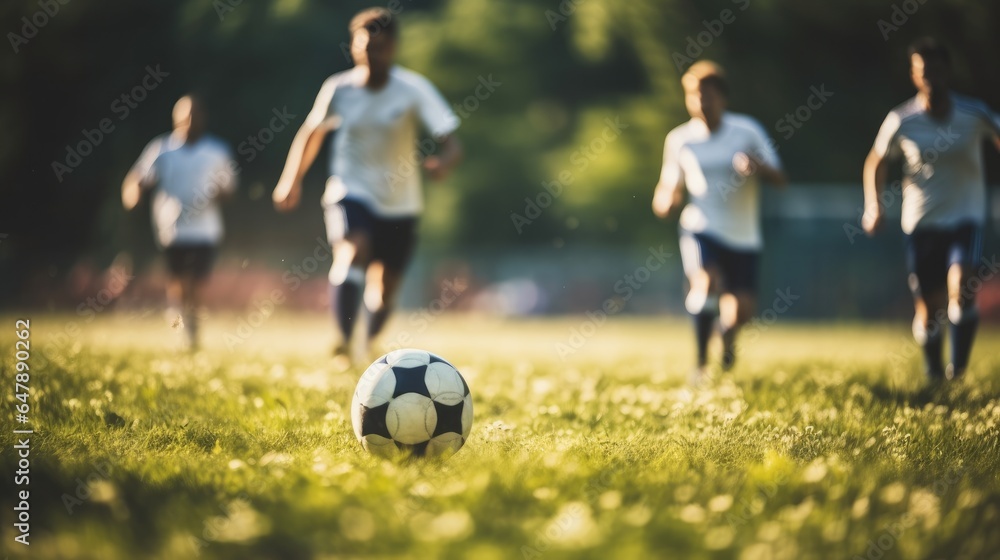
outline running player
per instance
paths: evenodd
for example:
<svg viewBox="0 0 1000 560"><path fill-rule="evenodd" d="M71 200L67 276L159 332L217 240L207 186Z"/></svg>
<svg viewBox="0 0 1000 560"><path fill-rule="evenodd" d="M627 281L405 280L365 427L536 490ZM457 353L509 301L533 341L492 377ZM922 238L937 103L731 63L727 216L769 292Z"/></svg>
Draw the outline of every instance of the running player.
<svg viewBox="0 0 1000 560"><path fill-rule="evenodd" d="M369 8L359 13L350 21L352 69L331 76L322 85L313 108L292 142L283 172L272 196L277 209L286 212L298 206L304 175L317 156L326 134L336 131L323 204L327 235L335 254L329 276L332 306L341 337L334 354L348 356L351 338L363 299L370 312L366 339L376 336L389 318L403 274L414 249L418 216L422 211L421 171L412 163L422 157L422 166L431 179L443 179L461 158L461 147L453 134L460 121L434 86L424 76L393 64L397 48L398 24L392 13L384 8ZM437 143L435 155L417 152L418 129L421 124Z"/></svg>
<svg viewBox="0 0 1000 560"><path fill-rule="evenodd" d="M146 147L125 178L122 187L122 200L126 211L135 208L144 190L153 190L151 209L156 243L165 253L169 275L167 287L168 322L185 330L189 347L192 351L198 347L198 318L203 302L203 295L223 232L223 224L218 203L232 195L236 187L236 167L230 148L221 141L207 134L205 128L206 115L202 102L192 94L178 99L173 109L173 131L155 138Z"/></svg>
<svg viewBox="0 0 1000 560"><path fill-rule="evenodd" d="M707 351L717 315L723 344L722 368L728 371L736 359L736 337L738 330L753 315L756 302L758 260L762 245L760 226L758 177L781 187L787 182L772 142L760 124L749 116L727 112L728 84L721 66L709 61L698 61L682 76L685 104L692 119L672 130L666 137L663 165L652 203L654 214L665 219L682 205L684 189L689 193L689 201L680 214L680 246L683 265L690 287L684 305L694 319L697 348L697 367L693 380L696 384L705 381L707 373Z"/></svg>
<svg viewBox="0 0 1000 560"><path fill-rule="evenodd" d="M902 202L902 228L906 236L906 252L910 288L914 297L915 315L912 327L915 340L923 349L926 373L932 382L961 377L967 368L978 321L975 292L967 288L974 268L980 261L982 228L985 220L986 196L981 142L991 138L1000 149L1000 118L981 101L950 92L951 64L949 51L934 39L924 38L911 45L909 52L911 78L918 94L890 111L883 123L865 163L863 172L865 207L862 222L864 230L871 236L880 226L885 212L880 200L888 175L888 160L903 157ZM951 359L946 369L942 363L942 331L945 321L950 323Z"/></svg>

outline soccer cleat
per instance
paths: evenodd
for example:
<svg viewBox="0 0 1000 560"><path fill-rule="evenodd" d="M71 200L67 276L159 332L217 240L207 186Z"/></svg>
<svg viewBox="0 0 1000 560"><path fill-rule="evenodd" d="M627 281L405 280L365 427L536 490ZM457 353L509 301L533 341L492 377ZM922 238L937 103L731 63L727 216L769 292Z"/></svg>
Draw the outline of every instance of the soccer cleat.
<svg viewBox="0 0 1000 560"><path fill-rule="evenodd" d="M708 387L712 380L712 376L707 366L700 366L693 369L689 377L689 383L692 387L700 389Z"/></svg>
<svg viewBox="0 0 1000 560"><path fill-rule="evenodd" d="M334 345L332 352L334 366L337 371L342 372L347 370L352 366L352 362L349 345L345 342L341 342Z"/></svg>

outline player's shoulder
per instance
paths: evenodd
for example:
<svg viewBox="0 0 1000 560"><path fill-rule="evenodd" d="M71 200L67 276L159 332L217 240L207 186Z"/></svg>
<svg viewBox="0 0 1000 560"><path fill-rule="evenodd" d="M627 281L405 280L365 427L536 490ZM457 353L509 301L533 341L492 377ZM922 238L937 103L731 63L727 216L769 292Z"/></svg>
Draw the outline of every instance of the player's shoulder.
<svg viewBox="0 0 1000 560"><path fill-rule="evenodd" d="M924 110L916 96L914 96L893 107L888 113L887 118L895 121L901 124L916 118L924 114Z"/></svg>
<svg viewBox="0 0 1000 560"><path fill-rule="evenodd" d="M357 77L357 67L352 67L352 68L335 73L327 77L324 81L321 87L324 88L340 88L356 86L358 82Z"/></svg>
<svg viewBox="0 0 1000 560"><path fill-rule="evenodd" d="M397 65L391 67L390 74L391 78L404 88L416 91L423 91L429 89L435 89L432 83L428 78L416 71Z"/></svg>
<svg viewBox="0 0 1000 560"><path fill-rule="evenodd" d="M759 121L750 115L739 113L726 112L723 116L724 122L734 128L734 129L758 135L766 135L764 128Z"/></svg>
<svg viewBox="0 0 1000 560"><path fill-rule="evenodd" d="M147 143L145 150L160 153L176 148L173 135L169 131L156 136Z"/></svg>
<svg viewBox="0 0 1000 560"><path fill-rule="evenodd" d="M694 120L696 119L691 119L678 125L669 131L665 140L669 143L683 143L687 141L697 133L699 123Z"/></svg>

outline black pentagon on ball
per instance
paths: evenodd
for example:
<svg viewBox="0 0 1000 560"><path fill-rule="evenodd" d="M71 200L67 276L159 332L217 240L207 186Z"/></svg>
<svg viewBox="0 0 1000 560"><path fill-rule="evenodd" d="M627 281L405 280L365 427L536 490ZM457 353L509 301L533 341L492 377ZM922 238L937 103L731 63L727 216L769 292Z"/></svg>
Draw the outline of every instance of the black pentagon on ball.
<svg viewBox="0 0 1000 560"><path fill-rule="evenodd" d="M449 432L461 435L463 433L462 416L464 401L460 402L455 405L448 405L433 401L437 414L437 422L432 438Z"/></svg>
<svg viewBox="0 0 1000 560"><path fill-rule="evenodd" d="M387 402L383 404L372 408L361 405L362 410L361 413L362 425L361 430L363 436L370 435L378 435L391 440L391 435L387 427L386 419L389 403Z"/></svg>
<svg viewBox="0 0 1000 560"><path fill-rule="evenodd" d="M429 441L422 442L415 444L404 444L394 440L397 449L407 452L413 456L423 457L426 453Z"/></svg>
<svg viewBox="0 0 1000 560"><path fill-rule="evenodd" d="M396 398L403 394L410 393L416 393L430 398L430 393L426 383L425 377L427 366L424 365L413 367L392 367L392 371L395 377L395 389L392 397Z"/></svg>

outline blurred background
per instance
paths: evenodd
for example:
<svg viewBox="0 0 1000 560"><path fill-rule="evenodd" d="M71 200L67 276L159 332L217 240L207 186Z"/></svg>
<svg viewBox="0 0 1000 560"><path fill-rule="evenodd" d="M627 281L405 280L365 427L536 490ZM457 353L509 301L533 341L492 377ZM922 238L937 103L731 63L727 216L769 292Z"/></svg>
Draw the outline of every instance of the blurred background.
<svg viewBox="0 0 1000 560"><path fill-rule="evenodd" d="M89 315L111 309L150 314L161 305L164 271L150 231L148 200L132 213L123 212L119 192L123 176L149 140L170 129L170 107L185 91L201 91L208 102L210 131L232 145L242 172L239 195L224 208L227 232L212 284L213 308L244 311L279 289L288 308L325 310L327 262L314 259L324 234L319 203L326 171L326 151L308 176L303 204L289 216L274 212L269 198L293 136L327 75L349 68L347 22L360 8L381 4L398 13L402 27L399 63L429 76L459 113L466 160L445 183L425 183L427 210L422 222L420 249L404 291L404 307L434 311L470 309L506 315L569 313L600 309L608 298L617 298L626 313L681 313L683 279L676 244L676 222L660 222L649 211L666 132L686 119L678 76L697 58L712 58L727 68L732 86L730 109L755 116L773 137L794 185L784 192L767 191L764 206L766 245L761 282L761 309L767 309L777 290L798 296L788 316L816 318L901 317L909 313L896 195L888 204L892 220L876 240L859 234L861 164L887 111L913 94L905 52L910 40L929 33L953 47L957 89L1000 109L999 4L974 0L841 1L761 0L549 0L394 0L390 2L321 2L317 0L169 0L133 1L7 0L0 8L7 45L0 49L0 127L0 309L47 309ZM1000 197L992 194L984 256L1000 253ZM1000 317L1000 275L984 282L980 298L986 316ZM661 246L671 254L663 268L642 272L648 254ZM987 148L988 179L1000 184L1000 156ZM293 290L288 273L304 280Z"/></svg>

